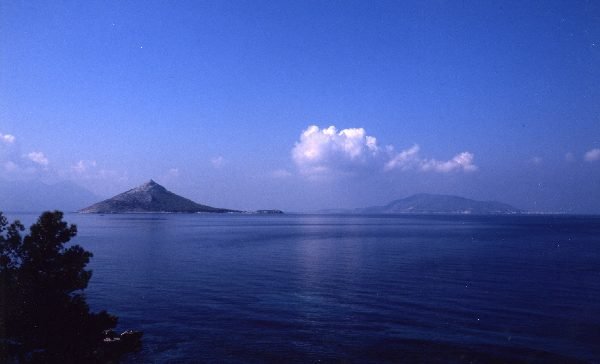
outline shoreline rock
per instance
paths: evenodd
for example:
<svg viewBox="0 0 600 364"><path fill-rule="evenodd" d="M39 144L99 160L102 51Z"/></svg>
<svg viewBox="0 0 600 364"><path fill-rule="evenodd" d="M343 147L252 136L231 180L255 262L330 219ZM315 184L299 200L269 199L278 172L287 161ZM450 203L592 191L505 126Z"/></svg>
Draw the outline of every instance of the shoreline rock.
<svg viewBox="0 0 600 364"><path fill-rule="evenodd" d="M118 360L122 355L133 352L139 351L141 348L141 339L143 335L143 331L127 330L119 334L112 330L107 330L102 334L104 335L97 351L97 357L102 361L111 361Z"/></svg>

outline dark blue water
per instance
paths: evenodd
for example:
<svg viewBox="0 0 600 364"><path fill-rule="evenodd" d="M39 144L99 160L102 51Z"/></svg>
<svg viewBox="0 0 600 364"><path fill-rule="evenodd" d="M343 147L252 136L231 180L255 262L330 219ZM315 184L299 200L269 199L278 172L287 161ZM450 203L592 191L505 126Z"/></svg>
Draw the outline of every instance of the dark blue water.
<svg viewBox="0 0 600 364"><path fill-rule="evenodd" d="M127 359L132 362L468 362L600 362L600 217L533 216L479 217L336 216L286 215L282 216L184 215L159 214L155 215L67 215L66 220L77 223L80 231L76 241L95 254L91 266L94 272L87 294L93 309L106 309L120 317L120 327L144 330L143 350Z"/></svg>

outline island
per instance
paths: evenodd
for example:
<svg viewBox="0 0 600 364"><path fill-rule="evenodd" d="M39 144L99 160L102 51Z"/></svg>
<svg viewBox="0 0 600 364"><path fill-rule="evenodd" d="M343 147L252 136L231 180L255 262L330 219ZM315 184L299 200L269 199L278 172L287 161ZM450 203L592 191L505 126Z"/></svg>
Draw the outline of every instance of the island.
<svg viewBox="0 0 600 364"><path fill-rule="evenodd" d="M504 203L493 201L478 201L458 196L434 194L420 193L405 198L392 201L386 205L352 209L332 209L319 211L319 213L354 214L420 214L424 215L433 214L462 215L466 214L479 215L500 215L521 214L525 213L524 211Z"/></svg>
<svg viewBox="0 0 600 364"><path fill-rule="evenodd" d="M282 210L274 209L260 209L262 210L258 210L254 213L259 214L283 214L283 212Z"/></svg>
<svg viewBox="0 0 600 364"><path fill-rule="evenodd" d="M123 213L238 213L242 211L223 208L218 208L200 204L171 192L151 179L151 180L137 187L108 199L79 210L80 213L112 214Z"/></svg>

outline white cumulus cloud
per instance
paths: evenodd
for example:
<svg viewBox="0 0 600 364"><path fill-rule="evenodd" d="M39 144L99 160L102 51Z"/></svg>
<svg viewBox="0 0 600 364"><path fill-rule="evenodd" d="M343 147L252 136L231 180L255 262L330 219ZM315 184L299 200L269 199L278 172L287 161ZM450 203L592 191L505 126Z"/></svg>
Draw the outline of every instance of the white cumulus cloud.
<svg viewBox="0 0 600 364"><path fill-rule="evenodd" d="M339 130L334 126L322 129L315 125L311 125L301 133L300 140L295 145L292 151L292 158L301 173L306 176L311 177L325 176L337 172L355 171L360 168L364 169L373 168L386 171L399 170L415 170L425 172L432 172L447 173L457 171L471 172L477 169L473 162L475 156L469 152L463 152L456 155L450 160L442 161L420 157L420 146L416 145L396 153L393 146L379 147L376 138L367 134L364 128L352 128Z"/></svg>
<svg viewBox="0 0 600 364"><path fill-rule="evenodd" d="M390 171L388 170L398 169L405 170L409 169L414 168L420 164L419 152L420 148L418 145L414 145L414 146L408 149L404 150L399 153L394 153L393 148L389 146L388 151L391 156L389 160L385 163L385 170Z"/></svg>
<svg viewBox="0 0 600 364"><path fill-rule="evenodd" d="M591 162L597 161L600 160L600 149L598 148L594 148L585 153L584 158L586 161Z"/></svg>
<svg viewBox="0 0 600 364"><path fill-rule="evenodd" d="M439 161L434 159L426 160L422 161L421 168L424 171L432 171L446 173L454 171L464 171L469 172L477 170L477 168L473 163L474 155L469 152L463 152L458 154L451 159L447 161Z"/></svg>
<svg viewBox="0 0 600 364"><path fill-rule="evenodd" d="M41 152L31 152L26 155L28 159L35 163L44 166L48 166L49 162L48 158Z"/></svg>
<svg viewBox="0 0 600 364"><path fill-rule="evenodd" d="M0 141L7 144L11 144L15 142L16 139L15 136L14 136L10 134L4 134L0 133Z"/></svg>
<svg viewBox="0 0 600 364"><path fill-rule="evenodd" d="M321 129L318 126L312 125L303 131L300 137L300 141L296 143L292 151L292 157L301 172L306 175L314 175L325 174L335 169L344 169L345 166L365 164L369 160L374 158L379 153L379 148L375 137L366 135L366 131L362 128L355 128L345 129L338 131L335 126Z"/></svg>

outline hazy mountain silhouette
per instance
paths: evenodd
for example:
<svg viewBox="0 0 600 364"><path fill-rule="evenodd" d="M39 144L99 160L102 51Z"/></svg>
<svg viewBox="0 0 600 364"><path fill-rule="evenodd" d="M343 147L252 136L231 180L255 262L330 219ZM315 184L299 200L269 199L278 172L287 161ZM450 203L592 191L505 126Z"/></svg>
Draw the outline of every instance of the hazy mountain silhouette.
<svg viewBox="0 0 600 364"><path fill-rule="evenodd" d="M217 213L234 212L239 212L234 210L213 207L199 204L169 191L166 188L151 180L140 186L80 210L81 213L121 213L146 212L196 213L201 212Z"/></svg>
<svg viewBox="0 0 600 364"><path fill-rule="evenodd" d="M428 194L422 193L413 195L403 199L395 200L383 206L374 206L365 208L347 209L328 209L316 211L317 213L332 214L473 214L477 215L500 214L515 214L525 212L507 204L493 201L479 201L451 195Z"/></svg>
<svg viewBox="0 0 600 364"><path fill-rule="evenodd" d="M363 213L402 214L410 213L411 214L510 214L521 213L522 211L510 205L493 201L479 201L456 196L448 195L426 194L416 194L403 199L395 200L384 206L379 206L357 209L354 212Z"/></svg>
<svg viewBox="0 0 600 364"><path fill-rule="evenodd" d="M0 210L6 212L10 211L15 212L39 212L49 210L75 211L81 207L90 204L99 199L99 197L86 189L71 182L62 182L54 184L46 184L39 181L10 181L0 180Z"/></svg>

